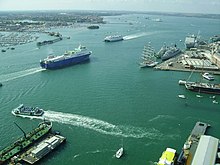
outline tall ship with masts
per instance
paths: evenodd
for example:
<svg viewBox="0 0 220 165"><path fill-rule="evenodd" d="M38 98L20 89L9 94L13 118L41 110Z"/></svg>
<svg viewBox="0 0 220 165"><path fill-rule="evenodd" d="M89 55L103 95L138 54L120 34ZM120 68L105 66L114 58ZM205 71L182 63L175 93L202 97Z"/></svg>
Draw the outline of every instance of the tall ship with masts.
<svg viewBox="0 0 220 165"><path fill-rule="evenodd" d="M142 58L142 62L139 63L141 68L148 67L153 67L157 65L158 63L156 60L156 56L155 56L156 54L154 49L149 42L148 44L144 46L142 53L141 60Z"/></svg>
<svg viewBox="0 0 220 165"><path fill-rule="evenodd" d="M188 79L189 80L184 81L180 80L179 83L185 85L185 88L191 91L197 92L200 93L215 94L220 95L220 84L218 83L212 83L206 82L202 82L202 80L198 81L189 81L190 77L191 77L193 72L192 71Z"/></svg>

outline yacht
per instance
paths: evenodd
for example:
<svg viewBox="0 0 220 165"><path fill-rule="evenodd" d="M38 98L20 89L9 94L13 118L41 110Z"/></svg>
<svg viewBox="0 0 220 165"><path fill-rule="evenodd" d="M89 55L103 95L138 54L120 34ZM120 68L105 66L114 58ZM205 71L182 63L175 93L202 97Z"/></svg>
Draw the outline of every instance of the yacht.
<svg viewBox="0 0 220 165"><path fill-rule="evenodd" d="M202 77L210 81L213 81L214 80L214 76L213 76L209 73L205 72L207 73L202 74Z"/></svg>
<svg viewBox="0 0 220 165"><path fill-rule="evenodd" d="M118 151L117 151L115 156L117 157L115 158L119 158L117 159L121 158L122 154L123 156L123 152L124 150L122 146Z"/></svg>

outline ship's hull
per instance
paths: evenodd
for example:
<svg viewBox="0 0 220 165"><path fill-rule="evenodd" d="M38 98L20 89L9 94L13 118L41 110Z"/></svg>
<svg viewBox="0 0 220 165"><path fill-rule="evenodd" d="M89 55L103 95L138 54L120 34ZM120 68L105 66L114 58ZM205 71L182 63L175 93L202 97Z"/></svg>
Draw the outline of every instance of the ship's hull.
<svg viewBox="0 0 220 165"><path fill-rule="evenodd" d="M185 43L186 50L187 49L194 48L195 47L195 43L194 42L192 43Z"/></svg>
<svg viewBox="0 0 220 165"><path fill-rule="evenodd" d="M88 54L77 56L70 58L58 61L49 62L41 61L40 64L42 68L49 69L53 70L54 69L64 68L65 67L74 65L80 63L82 63L89 60L89 57L91 53L89 52Z"/></svg>
<svg viewBox="0 0 220 165"><path fill-rule="evenodd" d="M187 89L195 92L205 93L212 94L216 94L220 95L220 86L219 88L215 87L209 87L193 84L188 83L188 84L186 83L185 86Z"/></svg>
<svg viewBox="0 0 220 165"><path fill-rule="evenodd" d="M180 50L176 50L178 51L171 53L167 55L166 53L161 57L162 61L164 61L176 56L182 52Z"/></svg>
<svg viewBox="0 0 220 165"><path fill-rule="evenodd" d="M25 149L29 146L32 145L38 140L42 137L49 133L52 127L52 123L47 121L44 122L39 124L37 128L36 128L30 132L26 134L25 133L25 137L23 137L17 140L12 144L0 151L0 156L1 154L0 160L0 164L4 163L10 159L12 157Z"/></svg>
<svg viewBox="0 0 220 165"><path fill-rule="evenodd" d="M123 39L124 38L120 35L116 35L118 36L109 36L105 37L104 41L107 42L113 42L122 41Z"/></svg>
<svg viewBox="0 0 220 165"><path fill-rule="evenodd" d="M40 114L24 113L15 113L14 111L10 112L15 116L22 117L39 117L43 116L44 112L43 112Z"/></svg>
<svg viewBox="0 0 220 165"><path fill-rule="evenodd" d="M50 40L41 42L37 42L37 46L41 46L49 44L53 44L54 43L62 40L62 38L60 37L53 40Z"/></svg>
<svg viewBox="0 0 220 165"><path fill-rule="evenodd" d="M124 38L120 38L116 39L106 39L103 41L108 42L113 42L122 41L123 39Z"/></svg>

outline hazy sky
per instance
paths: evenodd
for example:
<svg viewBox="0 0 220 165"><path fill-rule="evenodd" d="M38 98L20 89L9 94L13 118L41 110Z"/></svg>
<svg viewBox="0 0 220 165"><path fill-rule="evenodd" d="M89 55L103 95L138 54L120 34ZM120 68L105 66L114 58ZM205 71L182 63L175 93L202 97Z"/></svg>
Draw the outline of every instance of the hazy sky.
<svg viewBox="0 0 220 165"><path fill-rule="evenodd" d="M199 13L211 13L220 14L220 0L0 0L0 11L7 10L60 10L64 10L68 9L69 10L117 10L138 11L157 11L176 12Z"/></svg>

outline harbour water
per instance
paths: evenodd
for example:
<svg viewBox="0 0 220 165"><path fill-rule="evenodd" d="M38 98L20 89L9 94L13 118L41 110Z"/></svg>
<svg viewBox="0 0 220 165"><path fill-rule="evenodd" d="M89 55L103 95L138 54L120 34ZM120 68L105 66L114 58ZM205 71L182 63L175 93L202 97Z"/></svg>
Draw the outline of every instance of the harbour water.
<svg viewBox="0 0 220 165"><path fill-rule="evenodd" d="M40 164L55 165L53 164L101 165L105 164L112 165L122 164L131 165L150 165L157 161L167 147L176 148L179 153L183 144L197 121L208 122L211 126L207 133L216 137L220 138L220 104L213 104L210 95L202 94L201 98L196 97L196 93L188 91L182 86L178 86L179 79L187 79L191 73L185 72L157 71L150 69L140 69L138 65L143 47L148 41L158 51L165 41L168 44L175 43L184 50L184 39L187 34L196 34L200 31L201 36L206 39L214 35L219 34L220 20L216 19L164 16L160 16L163 22L156 22L145 18L148 17L154 19L159 17L142 14L131 14L119 16L106 17L107 24L100 25L100 29L90 30L85 27L78 28L54 29L50 30L59 32L64 36L70 36L70 39L37 48L36 41L25 45L15 46L15 50L9 50L5 52L0 52L0 82L4 83L0 90L0 145L1 149L17 139L23 133L12 123L15 122L28 132L36 126L42 120L14 117L10 111L21 103L31 106L37 106L46 110L45 117L53 122L53 129L58 130L67 138L66 144L40 161ZM50 71L41 69L39 65L39 60L45 58L48 54L60 55L66 50L72 50L80 44L84 45L93 52L88 63L77 65L62 69ZM103 42L104 37L112 34L120 34L125 36L125 40L120 42L108 43ZM114 154L122 145L123 140L124 154L121 159L115 159ZM196 73L192 75L192 80L202 79L200 74ZM214 81L220 83L220 77L216 75ZM186 99L177 98L179 94L184 94ZM220 102L220 95L215 98ZM46 36L39 34L40 38Z"/></svg>

